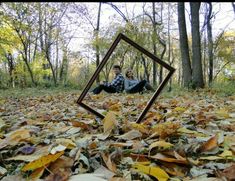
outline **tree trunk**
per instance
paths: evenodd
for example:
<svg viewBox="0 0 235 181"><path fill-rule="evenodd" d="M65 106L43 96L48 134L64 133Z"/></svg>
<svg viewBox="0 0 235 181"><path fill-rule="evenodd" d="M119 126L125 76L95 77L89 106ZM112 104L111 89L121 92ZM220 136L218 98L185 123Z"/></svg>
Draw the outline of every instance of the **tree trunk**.
<svg viewBox="0 0 235 181"><path fill-rule="evenodd" d="M98 69L98 67L100 63L100 51L98 42L99 36L100 19L101 9L101 1L99 4L98 13L97 22L97 26L95 30L96 42L96 66ZM97 84L98 82L99 84L100 80L99 74L96 79Z"/></svg>
<svg viewBox="0 0 235 181"><path fill-rule="evenodd" d="M25 43L23 44L24 52L21 52L23 60L25 63L30 75L31 80L34 86L37 86L37 84L35 80L34 81L34 76L28 61L27 54L28 51L27 50L28 48L26 44Z"/></svg>
<svg viewBox="0 0 235 181"><path fill-rule="evenodd" d="M164 55L166 51L166 45L164 41L163 43L162 39L161 41L159 36L159 38L160 42L163 47L164 48L162 53L161 54L161 60L163 60ZM163 78L163 66L160 66L159 82L159 84L162 82Z"/></svg>
<svg viewBox="0 0 235 181"><path fill-rule="evenodd" d="M60 80L62 84L66 85L67 81L68 64L67 52L66 48L63 48L63 57L61 69L60 74Z"/></svg>
<svg viewBox="0 0 235 181"><path fill-rule="evenodd" d="M204 87L203 76L202 68L201 55L201 44L200 40L199 23L199 16L200 2L190 2L191 16L191 23L192 41L192 78L193 88L202 88Z"/></svg>
<svg viewBox="0 0 235 181"><path fill-rule="evenodd" d="M56 45L56 65L55 70L56 80L58 80L58 74L59 70L58 72L59 58L59 31L57 28L57 32Z"/></svg>
<svg viewBox="0 0 235 181"><path fill-rule="evenodd" d="M34 86L37 86L37 84L34 79L33 73L27 59L23 58L23 60L25 63L30 75L31 80Z"/></svg>
<svg viewBox="0 0 235 181"><path fill-rule="evenodd" d="M231 2L232 4L233 10L235 14L235 3L233 2Z"/></svg>
<svg viewBox="0 0 235 181"><path fill-rule="evenodd" d="M147 81L150 82L149 78L149 74L147 64L146 66L146 61L143 55L141 55L142 61L143 62L144 70L146 78Z"/></svg>
<svg viewBox="0 0 235 181"><path fill-rule="evenodd" d="M152 3L153 15L153 34L152 38L153 44L153 49L154 55L157 55L156 44L156 38L157 34L156 30L157 32L156 27L156 20L155 13L156 15L155 8L155 2ZM155 87L157 83L156 79L157 81L157 65L155 61L153 61L153 84Z"/></svg>
<svg viewBox="0 0 235 181"><path fill-rule="evenodd" d="M208 46L208 50L209 66L209 85L213 84L212 83L213 77L213 44L212 33L211 20L210 22L212 11L212 3L210 2L208 2L209 6L209 11L207 15L207 30Z"/></svg>
<svg viewBox="0 0 235 181"><path fill-rule="evenodd" d="M13 57L11 53L5 53L5 57L6 57L8 63L9 73L10 79L10 83L9 81L10 87L11 85L13 89L15 87L14 78L13 71L14 73L14 64Z"/></svg>
<svg viewBox="0 0 235 181"><path fill-rule="evenodd" d="M185 18L185 9L184 2L178 2L178 20L180 43L181 59L182 63L183 81L183 86L185 87L189 87L192 77L192 73L190 59L189 53L188 40L186 27Z"/></svg>

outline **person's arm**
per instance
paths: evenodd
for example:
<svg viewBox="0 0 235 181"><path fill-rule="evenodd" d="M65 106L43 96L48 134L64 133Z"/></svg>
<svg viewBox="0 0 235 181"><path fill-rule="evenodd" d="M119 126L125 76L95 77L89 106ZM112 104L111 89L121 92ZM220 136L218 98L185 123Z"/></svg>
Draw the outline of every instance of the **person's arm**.
<svg viewBox="0 0 235 181"><path fill-rule="evenodd" d="M120 75L118 75L110 84L110 85L115 87L120 84L123 80L122 76Z"/></svg>
<svg viewBox="0 0 235 181"><path fill-rule="evenodd" d="M137 83L138 85L138 79L137 81L136 79L134 84L130 85L130 81L129 80L125 80L125 82L124 86L126 91L128 91L132 89Z"/></svg>
<svg viewBox="0 0 235 181"><path fill-rule="evenodd" d="M127 92L128 91L130 90L129 85L129 80L125 79L124 84L124 88Z"/></svg>

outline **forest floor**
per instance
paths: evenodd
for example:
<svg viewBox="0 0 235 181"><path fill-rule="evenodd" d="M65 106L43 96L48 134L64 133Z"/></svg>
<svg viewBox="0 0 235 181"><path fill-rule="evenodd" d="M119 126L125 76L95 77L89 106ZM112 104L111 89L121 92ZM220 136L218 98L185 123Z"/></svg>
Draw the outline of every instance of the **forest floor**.
<svg viewBox="0 0 235 181"><path fill-rule="evenodd" d="M76 101L81 91L73 89L38 89L33 88L21 90L10 90L0 91L0 180L7 181L18 180L44 180L48 181L61 180L75 181L79 180L100 181L159 180L159 181L170 180L235 180L235 95L232 91L222 92L215 89L206 89L192 92L176 90L170 93L164 92L151 108L141 125L134 122L145 106L152 94L147 93L130 95L126 94L109 94L91 95L86 97L84 102L105 115L105 119L101 120L77 105Z"/></svg>

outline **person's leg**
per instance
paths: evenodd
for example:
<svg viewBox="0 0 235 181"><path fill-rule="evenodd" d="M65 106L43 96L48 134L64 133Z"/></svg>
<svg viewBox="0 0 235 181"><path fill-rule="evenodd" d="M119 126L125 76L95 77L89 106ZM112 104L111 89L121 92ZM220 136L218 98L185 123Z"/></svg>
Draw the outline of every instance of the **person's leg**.
<svg viewBox="0 0 235 181"><path fill-rule="evenodd" d="M111 86L105 86L104 85L103 90L109 93L116 93L116 88Z"/></svg>
<svg viewBox="0 0 235 181"><path fill-rule="evenodd" d="M116 91L116 89L114 87L105 85L100 85L94 89L93 92L94 94L98 94L103 90L109 93L115 93Z"/></svg>
<svg viewBox="0 0 235 181"><path fill-rule="evenodd" d="M143 80L141 81L130 90L129 93L135 93L142 92L144 87L146 83L146 80Z"/></svg>
<svg viewBox="0 0 235 181"><path fill-rule="evenodd" d="M148 90L155 91L153 87L147 82L146 81L145 88Z"/></svg>
<svg viewBox="0 0 235 181"><path fill-rule="evenodd" d="M98 94L103 90L104 86L105 85L101 85L97 86L92 92L95 94Z"/></svg>

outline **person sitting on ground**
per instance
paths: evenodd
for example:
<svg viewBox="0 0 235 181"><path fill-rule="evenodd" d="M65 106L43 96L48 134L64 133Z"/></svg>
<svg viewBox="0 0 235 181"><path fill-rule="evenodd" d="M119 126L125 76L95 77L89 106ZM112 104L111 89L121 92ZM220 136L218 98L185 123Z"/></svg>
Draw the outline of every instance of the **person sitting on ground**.
<svg viewBox="0 0 235 181"><path fill-rule="evenodd" d="M142 80L140 81L134 78L133 73L134 72L130 69L129 68L126 72L126 77L124 85L125 91L128 93L143 93L144 88L148 90L154 91L153 87L145 80Z"/></svg>
<svg viewBox="0 0 235 181"><path fill-rule="evenodd" d="M98 94L103 90L109 93L121 93L124 89L124 78L121 72L121 67L118 65L114 65L113 67L113 71L115 75L115 77L111 83L107 82L104 82L102 83L92 91L94 94Z"/></svg>

